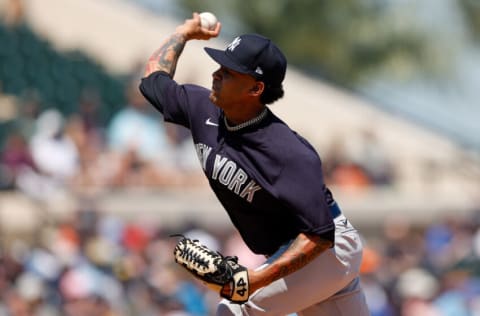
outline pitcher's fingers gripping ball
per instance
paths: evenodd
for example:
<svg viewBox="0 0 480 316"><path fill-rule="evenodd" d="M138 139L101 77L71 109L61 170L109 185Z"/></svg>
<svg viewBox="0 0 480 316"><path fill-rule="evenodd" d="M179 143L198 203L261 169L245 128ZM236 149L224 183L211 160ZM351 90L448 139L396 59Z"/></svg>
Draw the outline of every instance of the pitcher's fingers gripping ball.
<svg viewBox="0 0 480 316"><path fill-rule="evenodd" d="M174 249L174 257L176 262L192 274L209 288L215 291L225 298L235 303L243 303L248 301L249 295L248 269L238 263L238 257L224 256L218 252L210 249L206 246L201 244L198 240L194 240L180 235L172 235L181 237Z"/></svg>

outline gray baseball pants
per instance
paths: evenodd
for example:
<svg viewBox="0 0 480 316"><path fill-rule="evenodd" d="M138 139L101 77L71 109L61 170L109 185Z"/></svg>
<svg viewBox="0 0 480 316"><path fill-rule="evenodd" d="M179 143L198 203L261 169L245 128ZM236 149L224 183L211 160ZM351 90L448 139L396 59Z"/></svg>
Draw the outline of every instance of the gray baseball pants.
<svg viewBox="0 0 480 316"><path fill-rule="evenodd" d="M361 262L363 246L359 234L342 213L334 221L336 226L335 241L335 246L320 255L302 269L274 282L252 294L248 302L241 305L232 303L224 299L219 303L216 316L239 315L257 316L296 314L300 316L370 316L364 295L359 283L359 270ZM281 248L258 269L263 268L284 252L288 245Z"/></svg>

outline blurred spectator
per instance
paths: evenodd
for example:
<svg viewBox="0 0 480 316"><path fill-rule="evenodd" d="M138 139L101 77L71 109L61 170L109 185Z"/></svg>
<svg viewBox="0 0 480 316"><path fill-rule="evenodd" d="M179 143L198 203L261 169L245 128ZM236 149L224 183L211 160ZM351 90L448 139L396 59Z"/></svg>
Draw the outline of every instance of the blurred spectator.
<svg viewBox="0 0 480 316"><path fill-rule="evenodd" d="M28 169L35 170L35 165L26 140L20 133L14 131L8 135L2 150L0 150L0 189L14 189L16 186L16 180L20 174L24 172Z"/></svg>
<svg viewBox="0 0 480 316"><path fill-rule="evenodd" d="M79 100L78 110L78 114L86 131L87 134L99 134L102 132L103 128L102 120L100 116L101 100L99 94L99 92L92 88L85 88L82 93ZM98 137L97 135L94 137Z"/></svg>
<svg viewBox="0 0 480 316"><path fill-rule="evenodd" d="M471 309L470 302L471 298L480 294L480 291L469 293L468 283L470 282L470 277L467 271L459 270L454 270L446 273L440 278L442 290L439 294L433 301L433 305L442 312L441 316L471 316Z"/></svg>
<svg viewBox="0 0 480 316"><path fill-rule="evenodd" d="M64 117L60 112L54 109L49 109L40 114L37 120L36 130L31 140L30 146L34 162L38 168L42 173L59 181L63 184L73 177L78 170L78 151L71 137L65 133Z"/></svg>
<svg viewBox="0 0 480 316"><path fill-rule="evenodd" d="M123 154L129 152L134 151L140 160L150 160L169 156L168 140L166 134L165 128L162 123L160 116L156 114L152 108L140 93L137 87L132 84L128 86L126 92L128 104L114 115L107 129L107 135L108 145L112 150Z"/></svg>
<svg viewBox="0 0 480 316"><path fill-rule="evenodd" d="M107 131L107 143L113 154L110 158L115 167L112 184L117 185L150 185L170 183L175 183L176 172L171 167L169 162L172 155L172 149L159 113L155 113L154 109L149 105L139 91L136 85L130 84L126 90L128 103L123 109L116 113L109 124Z"/></svg>
<svg viewBox="0 0 480 316"><path fill-rule="evenodd" d="M194 147L190 144L193 142L189 130L179 125L173 124L168 122L164 122L170 144L172 144L173 148L170 164L171 162L179 172L188 176L188 184L192 184L195 185L199 183L204 183L205 179L201 169L198 157Z"/></svg>
<svg viewBox="0 0 480 316"><path fill-rule="evenodd" d="M64 118L56 109L50 109L41 113L36 122L35 132L29 143L29 150L36 169L27 169L18 176L16 182L19 189L23 192L32 197L41 200L47 200L51 195L60 190L65 190L65 185L69 185L74 176L77 174L79 165L78 156L78 150L73 141L65 132L64 127Z"/></svg>
<svg viewBox="0 0 480 316"><path fill-rule="evenodd" d="M324 169L328 182L346 189L353 190L363 189L374 185L378 186L389 185L393 183L394 179L394 170L391 162L378 140L373 130L366 129L360 131L357 138L348 140L341 138L334 139L324 158Z"/></svg>
<svg viewBox="0 0 480 316"><path fill-rule="evenodd" d="M435 277L428 271L421 268L415 267L405 271L401 274L399 276L395 286L395 291L402 302L402 307L403 313L401 314L407 316L422 315L439 315L435 307L431 304L431 300L436 296L439 290L439 284Z"/></svg>
<svg viewBox="0 0 480 316"><path fill-rule="evenodd" d="M73 115L68 118L65 128L66 135L70 137L74 143L78 151L78 169L71 182L71 189L76 192L94 192L105 188L108 184L112 176L113 170L111 165L105 152L105 144L101 132L93 128L89 133L87 125L79 115Z"/></svg>
<svg viewBox="0 0 480 316"><path fill-rule="evenodd" d="M359 139L352 143L359 147L352 149L351 157L353 161L362 166L370 179L375 185L388 185L392 183L394 178L394 172L392 163L380 141L378 141L378 137L374 130L367 128L359 132Z"/></svg>
<svg viewBox="0 0 480 316"><path fill-rule="evenodd" d="M370 187L373 183L363 166L357 164L348 156L347 149L343 139L339 138L333 140L323 159L323 163L326 181L332 185L338 186L344 189L356 191Z"/></svg>
<svg viewBox="0 0 480 316"><path fill-rule="evenodd" d="M373 184L365 171L361 166L354 163L344 163L346 164L341 164L336 167L335 168L330 176L330 180L332 184L339 186L346 190L353 190L364 189L373 185Z"/></svg>

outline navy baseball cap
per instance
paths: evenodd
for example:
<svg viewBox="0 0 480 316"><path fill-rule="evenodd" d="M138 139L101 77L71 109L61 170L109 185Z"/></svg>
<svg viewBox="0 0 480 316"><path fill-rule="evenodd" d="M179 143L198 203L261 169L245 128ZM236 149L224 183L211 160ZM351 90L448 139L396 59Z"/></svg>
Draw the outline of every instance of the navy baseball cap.
<svg viewBox="0 0 480 316"><path fill-rule="evenodd" d="M266 85L275 86L280 86L285 76L287 63L285 56L277 46L269 39L263 36L256 34L246 34L237 37L227 46L225 50L221 50L205 47L205 50L211 58L215 60L218 64L235 71L253 76L258 80L263 81Z"/></svg>

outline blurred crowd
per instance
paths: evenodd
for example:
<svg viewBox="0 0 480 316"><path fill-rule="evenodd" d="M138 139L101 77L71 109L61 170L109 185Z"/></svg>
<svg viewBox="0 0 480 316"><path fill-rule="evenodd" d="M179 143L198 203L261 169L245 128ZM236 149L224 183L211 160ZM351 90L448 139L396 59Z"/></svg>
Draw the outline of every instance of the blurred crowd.
<svg viewBox="0 0 480 316"><path fill-rule="evenodd" d="M134 222L102 212L88 203L79 203L82 208L68 219L43 218L44 222L26 236L10 236L2 233L0 221L0 316L32 315L36 316L57 315L213 315L218 296L197 283L177 267L172 258L173 245L177 240L167 237L172 233L182 233L199 239L211 247L229 255L237 255L245 266L256 267L265 259L249 252L234 230L216 231L206 230L191 223L182 228L160 227L150 223ZM3 94L0 98L0 123L4 126L0 151L0 191L21 193L37 201L47 201L58 192L66 190L77 196L101 194L117 188L178 189L206 184L187 129L163 122L161 115L139 93L138 82L133 82L125 87L125 102L106 124L102 124L99 115L102 103L95 91L88 90L83 93L73 114L67 115L54 106L45 107L34 90L15 98ZM347 150L345 146L333 146L324 159L327 182L341 187L360 188L392 184L393 172L385 155L373 161L365 145L358 151ZM372 135L365 133L365 141L374 145Z"/></svg>
<svg viewBox="0 0 480 316"><path fill-rule="evenodd" d="M422 225L414 225L410 222L393 215L382 223L382 230L374 234L365 230L366 245L362 266L362 281L372 316L475 316L480 315L480 211L471 214L457 215L453 212L449 217L439 218L434 222Z"/></svg>
<svg viewBox="0 0 480 316"><path fill-rule="evenodd" d="M86 316L143 315L212 315L217 295L203 287L173 261L173 250L178 238L170 237L172 233L182 233L192 238L200 239L205 244L214 249L237 254L243 257L243 262L251 266L260 263L259 257L248 253L237 235L230 231L208 232L192 223L173 229L147 223L126 221L114 216L103 214L92 206L80 210L69 218L58 222L48 221L39 226L33 235L27 237L3 239L0 249L0 316L32 316L77 315Z"/></svg>
<svg viewBox="0 0 480 316"><path fill-rule="evenodd" d="M93 93L86 93L79 101L78 112L69 116L64 115L54 107L42 109L32 93L15 106L17 115L10 121L0 152L0 190L19 190L34 197L45 198L57 189L69 188L74 191L92 191L118 187L138 186L142 187L183 186L190 186L202 183L201 172L189 135L184 128L163 122L160 115L141 95L136 85L132 84L126 90L127 104L114 114L106 126L100 124L97 115L101 105Z"/></svg>
<svg viewBox="0 0 480 316"><path fill-rule="evenodd" d="M12 101L5 97L1 102L4 112L10 111L9 120L0 121L0 126L4 126L0 144L0 190L19 190L29 195L46 199L55 189L67 187L72 191L105 190L121 187L177 187L201 185L205 184L188 129L162 121L162 115L149 104L138 90L138 81L127 85L125 90L126 104L121 105L106 124L102 124L99 115L102 104L96 94L91 91L84 92L78 102L77 111L69 115L63 114L58 108L42 106L34 91ZM363 143L355 149L348 149L341 141L333 143L332 148L322 156L324 163L327 182L340 187L363 188L375 185L391 185L396 177L388 156L376 147L375 135L365 130Z"/></svg>
<svg viewBox="0 0 480 316"><path fill-rule="evenodd" d="M0 190L19 190L31 196L46 199L60 187L75 191L95 191L121 187L173 187L192 186L205 184L189 133L185 128L163 122L161 114L148 104L138 89L143 62L122 80L115 79L93 61L79 53L73 55L56 51L53 46L36 34L25 21L25 6L22 0L7 0L3 5L4 12L0 12L0 39L5 42L0 48ZM326 179L330 184L350 188L363 188L375 185L392 185L395 180L395 171L390 158L377 141L375 133L370 129L359 133L360 138L350 141L335 138L327 152L322 152Z"/></svg>
<svg viewBox="0 0 480 316"><path fill-rule="evenodd" d="M27 236L7 236L0 231L0 316L29 315L211 315L219 298L180 270L172 260L172 251L176 239L168 237L172 233L182 233L196 238L227 255L237 255L243 264L254 268L264 259L249 252L234 231L228 228L208 229L189 223L182 227L164 227L156 224L130 220L102 212L91 203L81 203L78 211L69 218L60 220L49 217ZM78 111L68 117L54 107L42 107L34 91L14 100L2 95L0 116L9 117L9 123L0 152L0 188L5 191L21 192L37 200L47 199L58 190L68 190L74 193L97 192L119 188L166 188L204 185L205 181L188 133L185 129L163 122L161 115L152 108L139 93L136 84L131 84L125 90L126 102L106 125L100 123L98 112L101 103L94 92L86 91L78 102ZM383 230L361 229L366 245L362 269L362 281L372 316L480 316L480 213L470 216L456 216L452 211L452 216L422 227L395 217L379 224ZM362 136L363 142L352 148L338 141L322 155L327 182L338 187L359 189L367 187L394 184L395 174L387 155L377 145L374 134L366 130Z"/></svg>
<svg viewBox="0 0 480 316"><path fill-rule="evenodd" d="M195 281L173 262L172 253L176 239L168 236L180 232L228 255L237 255L241 263L249 267L258 266L265 258L250 253L232 228L205 228L193 222L180 227L167 227L140 219L130 220L104 212L92 203L81 203L78 210L66 218L58 219L45 217L35 230L23 235L5 235L0 221L0 316L15 316L80 315L84 316L171 315L200 316L213 314L218 296ZM101 117L103 104L98 91L84 88L74 109L68 113L54 104L44 104L35 89L16 96L3 94L0 86L0 191L22 193L36 200L45 200L60 190L68 190L74 194L95 193L122 188L149 188L157 190L206 185L188 130L162 121L161 115L139 94L137 80L126 85L124 93L125 104L120 104L106 124ZM451 216L424 226L393 216L374 228L361 229L366 245L362 267L362 281L372 316L480 316L480 214L456 215L454 209ZM360 189L376 186L394 186L396 177L395 169L387 152L383 151L372 130L364 130L354 142L336 138L326 151L321 153L327 183L342 189ZM10 13L4 20L13 25L21 19L21 2L12 0Z"/></svg>
<svg viewBox="0 0 480 316"><path fill-rule="evenodd" d="M166 227L159 224L128 220L97 210L94 204L85 203L74 215L61 221L47 220L30 236L3 236L0 248L0 316L93 315L97 316L132 315L179 315L190 316L213 315L219 297L194 279L174 262L172 252L177 239L169 236L177 232L196 239L226 255L237 255L241 263L252 268L261 264L265 258L253 254L247 249L236 232L230 228L206 228L192 222L179 227ZM383 223L382 230L374 232L366 230L363 236L366 247L361 268L361 279L372 316L480 316L480 212L471 216L443 218L428 226L416 226L393 217Z"/></svg>
<svg viewBox="0 0 480 316"><path fill-rule="evenodd" d="M243 264L252 267L259 265L264 258L249 253L234 230L229 229L212 231L191 223L182 228L164 227L149 223L136 222L104 213L86 202L72 217L60 221L48 218L27 236L8 236L0 232L0 316L35 315L212 315L218 296L197 283L177 267L171 258L175 239L168 236L172 233L182 233L194 237L228 255L237 255ZM97 91L86 89L80 96L76 109L69 114L52 105L45 106L34 89L16 97L0 94L0 191L20 192L36 200L47 200L59 190L68 190L74 194L95 193L122 188L148 188L158 190L206 185L189 133L186 129L164 122L161 115L139 93L137 80L125 86L125 101L105 124L100 118L102 103ZM452 217L421 228L394 218L383 223L383 231L363 230L366 246L362 272L362 281L373 316L478 316L480 309L480 218ZM372 131L366 129L354 143L334 138L331 146L321 153L327 182L339 188L356 190L376 186L391 186L395 184L395 170L387 153L383 151Z"/></svg>

